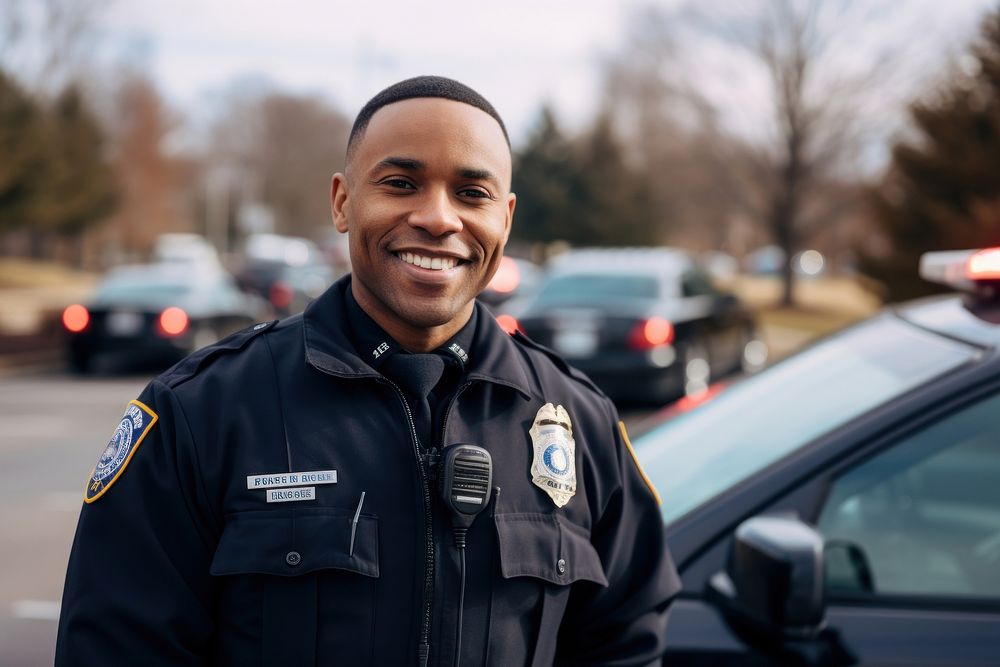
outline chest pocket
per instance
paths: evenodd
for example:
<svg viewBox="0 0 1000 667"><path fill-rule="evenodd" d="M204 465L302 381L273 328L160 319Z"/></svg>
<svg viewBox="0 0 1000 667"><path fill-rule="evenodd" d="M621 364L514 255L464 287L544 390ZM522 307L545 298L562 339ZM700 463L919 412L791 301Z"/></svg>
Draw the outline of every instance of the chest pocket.
<svg viewBox="0 0 1000 667"><path fill-rule="evenodd" d="M299 508L242 512L229 515L209 572L221 578L220 641L251 641L259 631L259 647L219 645L221 655L260 655L262 665L315 665L319 657L332 655L350 665L370 665L376 586L379 570L377 517L362 514L354 527L352 511L334 508Z"/></svg>
<svg viewBox="0 0 1000 667"><path fill-rule="evenodd" d="M585 581L601 586L607 586L608 582L598 554L591 543L585 530L557 514L535 513L496 514L495 519L500 555L500 573L504 580L503 593L494 595L491 612L492 638L489 656L489 664L503 665L524 663L526 655L532 655L531 665L550 665L554 663L559 624L565 612L572 584ZM521 642L510 641L517 636Z"/></svg>

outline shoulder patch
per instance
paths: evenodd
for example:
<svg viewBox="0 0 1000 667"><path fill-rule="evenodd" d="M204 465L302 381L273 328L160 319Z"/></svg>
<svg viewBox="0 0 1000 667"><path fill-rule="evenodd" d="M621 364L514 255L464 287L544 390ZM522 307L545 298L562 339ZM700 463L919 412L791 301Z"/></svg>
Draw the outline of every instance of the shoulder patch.
<svg viewBox="0 0 1000 667"><path fill-rule="evenodd" d="M158 419L154 411L138 400L132 400L128 405L125 413L91 473L84 496L84 501L88 504L95 502L114 484L124 471L137 449Z"/></svg>
<svg viewBox="0 0 1000 667"><path fill-rule="evenodd" d="M604 394L593 382L588 376L571 365L556 352L536 342L519 331L515 331L511 336L514 341L525 346L543 353L553 361L555 365L567 375L571 377L600 395L604 397Z"/></svg>
<svg viewBox="0 0 1000 667"><path fill-rule="evenodd" d="M188 356L166 371L159 379L168 386L172 388L195 375L202 368L213 359L223 354L239 351L245 347L256 337L271 329L277 324L278 320L259 323L232 334L211 345L200 350Z"/></svg>

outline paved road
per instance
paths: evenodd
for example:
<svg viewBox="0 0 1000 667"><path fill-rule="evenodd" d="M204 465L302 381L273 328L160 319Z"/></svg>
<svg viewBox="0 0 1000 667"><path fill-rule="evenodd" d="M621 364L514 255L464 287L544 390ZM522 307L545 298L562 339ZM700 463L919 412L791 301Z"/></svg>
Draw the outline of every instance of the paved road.
<svg viewBox="0 0 1000 667"><path fill-rule="evenodd" d="M9 667L52 665L57 614L66 563L81 502L83 486L87 476L129 400L137 394L149 379L142 377L84 380L54 374L29 377L0 377L0 564L0 666Z"/></svg>
<svg viewBox="0 0 1000 667"><path fill-rule="evenodd" d="M149 378L142 376L92 379L81 379L50 371L43 374L0 377L0 564L0 667L32 667L52 664L56 625L66 563L80 507L85 480L129 400L137 396ZM631 427L647 413L631 411L623 415Z"/></svg>

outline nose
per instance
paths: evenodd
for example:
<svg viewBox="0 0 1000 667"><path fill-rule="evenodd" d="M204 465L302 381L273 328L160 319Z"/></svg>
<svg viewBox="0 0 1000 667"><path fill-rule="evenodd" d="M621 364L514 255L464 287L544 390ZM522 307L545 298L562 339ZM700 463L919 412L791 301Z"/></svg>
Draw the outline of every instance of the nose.
<svg viewBox="0 0 1000 667"><path fill-rule="evenodd" d="M409 214L408 222L412 226L421 228L436 237L460 231L464 225L454 206L450 194L445 188L434 188L425 191L418 201L418 206Z"/></svg>

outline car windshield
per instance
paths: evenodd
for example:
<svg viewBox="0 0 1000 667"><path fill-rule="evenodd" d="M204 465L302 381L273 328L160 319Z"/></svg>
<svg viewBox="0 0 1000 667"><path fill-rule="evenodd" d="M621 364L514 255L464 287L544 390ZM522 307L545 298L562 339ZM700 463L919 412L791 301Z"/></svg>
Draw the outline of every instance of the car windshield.
<svg viewBox="0 0 1000 667"><path fill-rule="evenodd" d="M110 274L98 287L94 299L96 305L125 305L157 308L169 305L189 305L222 295L226 292L231 281L216 271L179 271L161 265L151 268L143 267L139 268L123 267Z"/></svg>
<svg viewBox="0 0 1000 667"><path fill-rule="evenodd" d="M536 300L536 305L585 305L603 302L616 302L655 299L658 295L658 281L654 278L643 275L617 274L562 274L548 279L540 288Z"/></svg>
<svg viewBox="0 0 1000 667"><path fill-rule="evenodd" d="M645 471L663 496L663 519L670 523L731 486L761 470L805 444L892 399L976 357L978 349L914 327L886 313L829 338L767 370L733 385L699 408L668 421L635 439L636 452Z"/></svg>
<svg viewBox="0 0 1000 667"><path fill-rule="evenodd" d="M132 301L140 301L148 299L159 301L163 299L177 298L191 292L193 287L192 283L172 282L116 282L107 283L101 286L96 295L96 299L100 301L115 301L119 300Z"/></svg>

